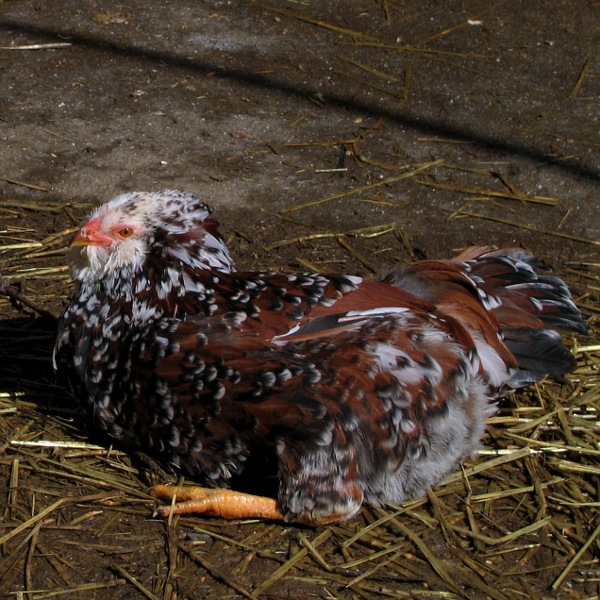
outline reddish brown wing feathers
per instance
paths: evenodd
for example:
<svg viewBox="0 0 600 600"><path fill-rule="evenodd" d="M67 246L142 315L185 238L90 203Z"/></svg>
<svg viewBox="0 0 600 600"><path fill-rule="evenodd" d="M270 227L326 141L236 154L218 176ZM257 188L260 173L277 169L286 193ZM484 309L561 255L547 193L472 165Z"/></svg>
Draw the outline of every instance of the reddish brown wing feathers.
<svg viewBox="0 0 600 600"><path fill-rule="evenodd" d="M165 319L159 323L160 332L148 331L147 337L136 344L139 353L132 366L132 376L139 384L132 401L139 418L135 427L146 437L145 446L193 476L221 485L242 471L251 451L258 454L267 445L274 446L277 431L298 428L315 421L312 405L296 404L288 398L296 390L304 389L320 377L312 364L303 358L269 345L255 333L241 331L234 320L220 317L212 317L199 320L178 321Z"/></svg>
<svg viewBox="0 0 600 600"><path fill-rule="evenodd" d="M451 261L420 261L420 262L401 267L385 276L383 281L403 289L429 302L435 306L436 313L454 320L463 327L463 332L459 334L462 343L466 343L465 334L478 335L508 368L516 367L515 359L499 337L500 326L494 314L485 308L475 282L465 273L464 265ZM469 343L473 344L473 338Z"/></svg>
<svg viewBox="0 0 600 600"><path fill-rule="evenodd" d="M454 343L454 326L428 313L409 311L401 315L379 317L356 325L353 331L344 331L279 347L262 340L257 334L239 331L237 324L221 318L165 323L159 336L147 345L131 373L141 386L133 399L139 419L138 425L147 437L146 446L193 475L220 485L243 470L253 454L268 453L279 458L280 510L297 520L318 520L328 514L351 514L361 505L364 489L378 495L377 482L382 473L395 473L407 453L412 457L428 451L428 422L445 414L447 399L453 397L469 366L466 356L470 351Z"/></svg>

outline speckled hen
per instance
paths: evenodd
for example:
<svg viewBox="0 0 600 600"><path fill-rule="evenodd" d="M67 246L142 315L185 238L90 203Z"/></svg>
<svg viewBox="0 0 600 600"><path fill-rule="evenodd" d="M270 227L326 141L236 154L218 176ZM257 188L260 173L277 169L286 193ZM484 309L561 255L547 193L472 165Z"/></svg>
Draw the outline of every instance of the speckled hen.
<svg viewBox="0 0 600 600"><path fill-rule="evenodd" d="M177 494L177 512L195 511L232 518L258 516L317 525L353 517L364 503L397 503L425 493L479 447L486 417L494 412L494 399L508 390L570 371L575 364L556 329L584 332L586 328L565 284L556 277L538 274L535 259L524 250L469 248L452 261L425 260L396 270L377 281L354 276L236 271L207 205L190 193L168 191L161 193L131 192L98 207L73 240L69 259L78 288L60 321L55 351L78 378L93 429L149 454L207 487L156 488L154 494L164 498ZM264 483L263 496L244 492L244 482Z"/></svg>

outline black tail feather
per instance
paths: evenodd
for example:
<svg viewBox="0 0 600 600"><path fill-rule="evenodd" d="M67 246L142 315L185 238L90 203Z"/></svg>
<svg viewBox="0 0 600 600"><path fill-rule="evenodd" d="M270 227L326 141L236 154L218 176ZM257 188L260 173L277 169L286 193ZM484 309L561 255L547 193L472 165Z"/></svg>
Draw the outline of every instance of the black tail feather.
<svg viewBox="0 0 600 600"><path fill-rule="evenodd" d="M569 289L563 280L556 276L539 274L545 266L533 256L521 250L494 251L478 259L470 261L471 275L479 278L481 282L477 286L488 293L497 295L506 306L514 306L525 310L537 318L548 328L587 334L587 328L580 312L573 300Z"/></svg>
<svg viewBox="0 0 600 600"><path fill-rule="evenodd" d="M562 376L573 370L577 364L574 357L563 343L559 334L555 331L548 329L515 328L503 331L504 343L516 358L518 369L509 382L511 386L517 388L542 380L546 375L557 376Z"/></svg>

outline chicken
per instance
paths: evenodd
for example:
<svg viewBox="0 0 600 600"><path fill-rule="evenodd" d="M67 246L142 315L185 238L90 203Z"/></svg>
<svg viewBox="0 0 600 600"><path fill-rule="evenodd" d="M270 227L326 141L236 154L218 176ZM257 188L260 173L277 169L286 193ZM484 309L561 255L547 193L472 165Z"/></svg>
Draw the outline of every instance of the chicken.
<svg viewBox="0 0 600 600"><path fill-rule="evenodd" d="M173 507L175 512L195 511L231 518L257 516L319 526L354 516L364 503L398 503L422 495L477 450L495 399L508 391L572 369L575 363L556 330L585 331L585 324L564 283L556 277L538 274L535 259L526 251L514 249L469 248L452 261L426 260L397 269L378 280L343 275L237 272L208 206L188 192L126 193L99 207L73 238L69 259L78 288L59 322L55 354L76 375L92 429L179 470L206 487L155 487L156 497L185 500ZM248 486L262 495L248 494Z"/></svg>

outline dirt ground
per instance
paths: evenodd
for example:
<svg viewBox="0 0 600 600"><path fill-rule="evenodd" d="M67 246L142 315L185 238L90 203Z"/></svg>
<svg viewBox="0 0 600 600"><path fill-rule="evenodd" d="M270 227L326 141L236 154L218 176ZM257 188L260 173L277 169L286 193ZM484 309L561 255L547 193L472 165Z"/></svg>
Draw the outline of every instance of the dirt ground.
<svg viewBox="0 0 600 600"><path fill-rule="evenodd" d="M69 235L92 206L127 190L185 189L196 193L212 205L239 267L341 271L368 275L416 257L448 257L471 243L528 247L568 281L594 321L599 290L600 56L598 49L600 1L371 0L337 1L302 0L157 2L0 0L0 274L50 311L58 315L72 291L64 261ZM538 541L526 538L505 554L479 540L462 546L435 519L435 506L425 507L421 520L388 527L357 552L345 542L382 515L367 508L356 522L318 532L275 524L223 523L208 519L180 519L171 526L149 517L155 504L145 494L147 482L125 456L86 449L26 450L10 441L46 438L87 441L64 409L70 399L55 385L49 363L50 330L33 319L22 321L15 307L5 300L0 305L2 356L0 391L12 405L0 404L0 596L8 598L374 598L597 597L600 579L598 539L583 549L580 568L551 587L599 523L581 513L561 562L530 550ZM16 472L20 479L18 499L30 517L52 507L27 528L28 536L6 536L24 516L13 505ZM429 546L446 566L441 568L403 528L430 527ZM386 547L392 561L347 567L360 552L376 553ZM107 470L108 489L89 474L91 459ZM598 502L598 465L590 476L592 501ZM456 544L468 553L455 572ZM507 571L518 572L519 585L501 579ZM529 486L527 474L514 465L513 475ZM399 572L393 561L423 566ZM481 569L494 561L493 582ZM455 585L444 577L448 570L458 573ZM450 508L448 520L458 519L460 509ZM467 564L475 576L458 576ZM514 518L513 530L528 525ZM395 545L402 537L411 551ZM23 393L15 410L14 391Z"/></svg>

